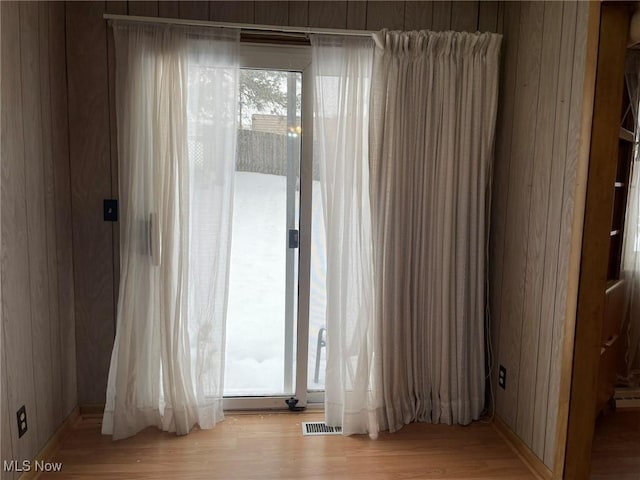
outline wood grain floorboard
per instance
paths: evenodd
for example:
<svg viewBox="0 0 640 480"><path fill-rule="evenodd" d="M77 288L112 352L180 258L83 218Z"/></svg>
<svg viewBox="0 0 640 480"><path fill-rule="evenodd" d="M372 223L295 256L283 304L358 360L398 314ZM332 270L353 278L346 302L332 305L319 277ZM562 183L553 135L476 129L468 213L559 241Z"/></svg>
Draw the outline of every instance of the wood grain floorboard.
<svg viewBox="0 0 640 480"><path fill-rule="evenodd" d="M617 412L613 414L604 414L599 417L596 423L592 454L591 480L613 479L620 480L637 480L640 476L640 410L638 411Z"/></svg>
<svg viewBox="0 0 640 480"><path fill-rule="evenodd" d="M446 479L535 479L527 468L489 424L476 423L466 427L441 425L411 424L394 434L382 433L378 440L371 440L366 436L330 436L302 437L300 422L322 420L323 414L316 413L296 415L276 413L260 415L230 415L213 430L192 432L189 436L180 437L149 428L132 438L115 442L100 433L100 419L87 417L79 421L54 455L52 461L64 463L61 473L42 473L39 479L134 479L277 478L330 478L369 479L397 478Z"/></svg>

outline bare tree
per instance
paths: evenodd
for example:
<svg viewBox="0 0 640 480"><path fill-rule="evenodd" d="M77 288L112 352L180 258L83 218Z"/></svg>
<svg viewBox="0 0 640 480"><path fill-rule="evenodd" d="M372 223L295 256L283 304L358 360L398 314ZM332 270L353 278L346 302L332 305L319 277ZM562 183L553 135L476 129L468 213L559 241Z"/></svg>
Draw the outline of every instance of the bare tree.
<svg viewBox="0 0 640 480"><path fill-rule="evenodd" d="M248 112L261 111L266 111L271 114L276 115L286 115L287 105L286 80L287 76L286 72L259 70L248 70L242 69L240 74L239 123L242 129L246 123L246 119L242 115L248 115L247 111L242 111L247 108Z"/></svg>

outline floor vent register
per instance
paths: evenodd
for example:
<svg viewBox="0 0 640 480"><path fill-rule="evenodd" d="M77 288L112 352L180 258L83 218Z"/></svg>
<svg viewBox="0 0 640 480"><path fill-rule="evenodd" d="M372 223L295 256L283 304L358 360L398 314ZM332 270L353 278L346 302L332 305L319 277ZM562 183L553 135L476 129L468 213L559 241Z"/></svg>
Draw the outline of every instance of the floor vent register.
<svg viewBox="0 0 640 480"><path fill-rule="evenodd" d="M335 427L327 426L325 422L302 422L302 431L304 436L332 435L342 435L342 427Z"/></svg>

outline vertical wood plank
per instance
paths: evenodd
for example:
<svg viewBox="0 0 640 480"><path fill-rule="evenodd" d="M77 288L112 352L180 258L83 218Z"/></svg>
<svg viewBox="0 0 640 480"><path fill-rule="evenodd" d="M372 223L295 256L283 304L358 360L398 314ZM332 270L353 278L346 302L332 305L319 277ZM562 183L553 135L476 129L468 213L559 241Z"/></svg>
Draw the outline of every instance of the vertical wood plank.
<svg viewBox="0 0 640 480"><path fill-rule="evenodd" d="M431 30L433 18L433 2L429 1L405 1L405 10L404 29L408 31L411 30Z"/></svg>
<svg viewBox="0 0 640 480"><path fill-rule="evenodd" d="M5 347L4 346L4 326L0 331L0 415L5 419L9 418L6 412L7 398L7 383L5 375L5 370L6 366L4 356ZM10 432L5 420L0 426L0 456L5 459L13 457L10 438ZM0 272L0 325L4 325L2 310L2 276ZM2 22L1 22L3 10L0 5L0 45L7 40L2 38ZM0 196L0 225L2 225L2 210L1 193ZM2 261L2 238L0 238L0 268ZM1 169L3 151L0 146L0 167ZM1 61L1 51L0 54L0 72L2 68ZM0 145L3 139L0 135ZM0 106L2 100L0 95ZM0 132L1 136L5 132ZM0 226L0 233L2 229Z"/></svg>
<svg viewBox="0 0 640 480"><path fill-rule="evenodd" d="M450 28L455 31L472 32L477 31L478 19L478 1L451 1L451 23Z"/></svg>
<svg viewBox="0 0 640 480"><path fill-rule="evenodd" d="M10 420L21 405L26 405L29 413L35 413L35 393L33 379L34 375L29 274L29 260L25 173L25 163L21 66L20 4L16 2L2 2L1 28L2 34L1 50L2 78L0 124L2 140L0 147L2 151L1 173L2 219L2 266L1 270L3 293L2 301L4 362L6 376L8 417ZM30 459L37 451L37 426L18 439L16 422L9 422L11 428L12 452L15 459Z"/></svg>
<svg viewBox="0 0 640 480"><path fill-rule="evenodd" d="M131 0L133 1L128 1L128 15L145 16L154 17L158 16L158 2L149 0L143 1L135 1ZM109 12L114 7L110 5L111 1L107 1L106 4L106 11Z"/></svg>
<svg viewBox="0 0 640 480"><path fill-rule="evenodd" d="M310 3L314 3L313 2L298 0L293 1L289 1L288 10L289 8L288 14L289 26L309 26L309 13ZM346 12L345 14L345 23L346 21Z"/></svg>
<svg viewBox="0 0 640 480"><path fill-rule="evenodd" d="M498 32L498 17L500 2L492 0L480 0L478 10L478 23L477 30L481 32Z"/></svg>
<svg viewBox="0 0 640 480"><path fill-rule="evenodd" d="M241 23L252 23L254 18L254 1L220 1L214 0L209 2L209 19L213 21Z"/></svg>
<svg viewBox="0 0 640 480"><path fill-rule="evenodd" d="M279 25L289 25L288 16L288 1L256 1L254 5L255 7L254 18L256 24Z"/></svg>
<svg viewBox="0 0 640 480"><path fill-rule="evenodd" d="M209 5L209 19L213 21L243 23L253 23L254 19L254 1L211 1Z"/></svg>
<svg viewBox="0 0 640 480"><path fill-rule="evenodd" d="M159 0L158 3L158 16L166 18L179 18L179 2L175 0Z"/></svg>
<svg viewBox="0 0 640 480"><path fill-rule="evenodd" d="M209 2L205 1L191 0L182 0L178 2L178 8L179 18L183 19L200 20L209 20Z"/></svg>
<svg viewBox="0 0 640 480"><path fill-rule="evenodd" d="M110 164L111 176L111 194L110 198L119 199L119 164L118 159L117 136L116 108L115 101L116 96L115 87L115 50L113 28L107 28L107 53L108 87L109 129ZM117 306L119 294L120 268L120 222L111 222L112 230L113 254L113 304L114 312L117 312ZM124 14L127 10L127 1L110 1L106 3L107 12L115 14Z"/></svg>
<svg viewBox="0 0 640 480"><path fill-rule="evenodd" d="M58 286L56 220L56 198L53 157L52 152L52 132L53 128L51 112L50 69L48 44L52 41L49 31L49 2L39 2L38 6L39 24L38 32L39 38L39 61L42 129L41 133L42 143L42 166L44 177L44 194L47 262L49 310L49 332L50 355L48 359L51 371L51 403L48 407L46 413L50 416L53 430L58 426L58 422L62 417L61 378L63 374L61 370L61 355Z"/></svg>
<svg viewBox="0 0 640 480"><path fill-rule="evenodd" d="M548 416L545 439L544 463L553 466L556 449L561 447L556 444L556 426L557 428L560 390L560 380L562 364L563 330L566 319L565 314L567 303L567 289L569 270L570 247L572 234L576 185L583 111L583 94L585 75L588 27L589 23L589 2L576 2L576 26L573 61L569 124L569 133L567 139L567 149L563 182L562 213L558 256L557 279L558 291L556 295L553 331L553 338L548 393Z"/></svg>
<svg viewBox="0 0 640 480"><path fill-rule="evenodd" d="M6 372L7 364L4 354L6 351L4 344L4 335L2 339L3 344L0 353L2 357L0 360L0 372L1 376L0 393L0 412L3 420L0 424L0 454L3 460L8 460L18 458L14 453L13 444L17 436L17 432L13 432L10 426L12 415L10 414L9 403L8 385ZM3 472L2 480L15 478L14 472ZM1 17L4 12L0 12Z"/></svg>
<svg viewBox="0 0 640 480"><path fill-rule="evenodd" d="M553 194L550 189L556 114L560 50L562 26L562 4L555 2L549 2L544 5L540 75L535 123L532 188L530 206L528 214L528 243L525 272L522 336L523 340L520 351L517 424L516 432L527 445L533 445L534 418L536 398L547 396L547 383L538 385L538 363L551 338L549 334L546 345L539 341L546 326L552 326L553 316L543 317L541 313L543 290L544 269L548 258L556 265L557 259L547 243L547 229L549 221L549 196ZM563 159L559 159L562 166L564 163ZM541 387L540 392L535 388Z"/></svg>
<svg viewBox="0 0 640 480"><path fill-rule="evenodd" d="M367 1L363 0L357 0L353 1L349 0L347 3L347 28L357 30L366 30L367 6Z"/></svg>
<svg viewBox="0 0 640 480"><path fill-rule="evenodd" d="M76 350L75 335L75 302L74 291L70 184L66 76L65 32L65 2L51 2L49 9L49 71L51 95L51 123L53 127L52 146L52 153L55 188L56 210L55 215L57 246L57 259L59 310L59 334L61 349L60 370L62 420L77 406Z"/></svg>
<svg viewBox="0 0 640 480"><path fill-rule="evenodd" d="M391 30L404 30L404 2L392 2L370 1L367 4L367 10L366 14L367 21L366 25L368 30L379 30L385 28Z"/></svg>
<svg viewBox="0 0 640 480"><path fill-rule="evenodd" d="M511 166L511 141L513 128L518 50L520 38L519 20L521 4L517 2L510 2L506 6L507 27L504 36L502 56L504 60L501 75L501 97L498 103L498 112L496 132L496 149L493 172L492 203L489 256L491 339L493 354L493 385L495 390L494 403L500 393L497 380L501 346L500 337L502 326L502 303L504 299L502 292L506 222L507 202L510 189L509 179Z"/></svg>
<svg viewBox="0 0 640 480"><path fill-rule="evenodd" d="M309 4L309 25L313 27L330 28L347 28L347 2L345 1L326 2L322 1L311 1Z"/></svg>
<svg viewBox="0 0 640 480"><path fill-rule="evenodd" d="M517 63L516 99L513 122L511 160L507 206L502 288L502 304L499 364L504 365L507 370L507 389L498 389L497 408L506 424L515 430L519 399L518 395L520 352L522 345L522 327L525 271L528 245L528 226L524 212L528 212L531 198L532 154L535 143L534 133L530 127L530 118L535 118L537 105L542 35L543 4L533 2L522 4L520 15L521 39L527 39L519 44Z"/></svg>
<svg viewBox="0 0 640 480"><path fill-rule="evenodd" d="M52 402L52 391L51 350L49 317L48 262L46 235L45 191L43 165L41 96L40 85L40 61L38 33L39 27L38 4L25 2L20 4L21 67L23 94L23 122L24 136L26 199L29 259L28 267L29 271L32 335L35 394L35 417L36 427L35 434L38 445L42 445L53 431L53 423L48 408Z"/></svg>
<svg viewBox="0 0 640 480"><path fill-rule="evenodd" d="M504 1L499 1L498 3L497 22L497 33L499 33L503 34L505 30L505 11L506 5L505 7L506 2Z"/></svg>
<svg viewBox="0 0 640 480"><path fill-rule="evenodd" d="M76 310L76 329L78 368L78 403L104 403L110 356L114 335L113 246L111 224L102 220L102 201L111 196L107 53L106 24L102 18L105 4L94 2L71 2L66 4L69 125L73 223L74 267Z"/></svg>
<svg viewBox="0 0 640 480"><path fill-rule="evenodd" d="M0 329L0 417L5 419L9 418L6 408L8 402L6 374L5 372L6 366L6 362L4 356L5 349L4 344L4 319L2 311L2 274L0 273L0 325L2 325L2 329ZM0 458L8 459L13 457L11 442L11 434L6 421L0 423ZM0 45L8 39L2 38L2 23L3 9L0 4ZM0 234L0 272L2 265L2 239ZM2 225L2 202L0 193L0 226ZM2 158L4 153L0 147L0 169L3 162ZM0 146L2 141L4 132L0 130ZM2 55L0 51L0 73L3 67L1 63ZM0 94L0 107L2 104L2 99ZM0 117L0 121L5 120ZM13 474L9 475L13 478Z"/></svg>
<svg viewBox="0 0 640 480"><path fill-rule="evenodd" d="M559 46L560 46L558 63L560 68L557 85L556 111L553 123L554 133L552 145L552 155L548 205L546 242L548 253L545 259L540 321L540 335L536 375L532 449L540 459L544 459L547 426L551 418L556 416L557 412L548 412L550 370L552 362L553 329L556 322L562 323L563 318L555 318L555 306L558 290L567 286L557 284L557 270L560 260L559 256L560 248L559 241L561 226L562 202L567 150L567 146L570 142L568 135L569 112L571 104L572 71L576 28L576 2L565 2L560 6L562 12L554 13L561 18ZM548 3L545 8L556 11ZM560 359L556 358L553 363L560 363Z"/></svg>
<svg viewBox="0 0 640 480"><path fill-rule="evenodd" d="M433 3L433 7L432 28L433 31L446 31L451 29L451 12L452 2L448 0L442 1L437 1Z"/></svg>

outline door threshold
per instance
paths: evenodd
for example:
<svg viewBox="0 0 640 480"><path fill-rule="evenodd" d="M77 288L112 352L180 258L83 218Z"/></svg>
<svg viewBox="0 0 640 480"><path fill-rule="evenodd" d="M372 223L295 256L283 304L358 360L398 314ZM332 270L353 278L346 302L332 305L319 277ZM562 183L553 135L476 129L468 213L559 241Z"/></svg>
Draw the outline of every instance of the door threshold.
<svg viewBox="0 0 640 480"><path fill-rule="evenodd" d="M312 413L324 413L324 403L308 403L305 409L300 411L290 411L284 403L282 407L259 407L261 406L244 408L242 407L238 408L233 406L224 409L225 415L229 414L230 415L247 414L251 415L270 414L289 414Z"/></svg>

